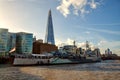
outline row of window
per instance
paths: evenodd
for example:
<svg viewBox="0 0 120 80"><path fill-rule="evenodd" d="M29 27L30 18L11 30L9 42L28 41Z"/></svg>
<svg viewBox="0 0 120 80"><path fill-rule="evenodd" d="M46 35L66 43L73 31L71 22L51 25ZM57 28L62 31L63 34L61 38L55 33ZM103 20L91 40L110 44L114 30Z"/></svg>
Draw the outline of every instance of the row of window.
<svg viewBox="0 0 120 80"><path fill-rule="evenodd" d="M7 49L3 48L0 48L0 51L5 51Z"/></svg>
<svg viewBox="0 0 120 80"><path fill-rule="evenodd" d="M16 56L16 58L27 58L40 59L49 59L53 57L50 56L31 56L27 57L23 56Z"/></svg>

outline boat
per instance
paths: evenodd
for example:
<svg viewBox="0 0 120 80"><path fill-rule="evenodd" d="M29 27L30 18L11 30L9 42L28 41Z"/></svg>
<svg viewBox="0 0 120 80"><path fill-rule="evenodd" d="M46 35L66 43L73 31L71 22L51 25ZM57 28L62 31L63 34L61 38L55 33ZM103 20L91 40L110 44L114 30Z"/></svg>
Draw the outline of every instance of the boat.
<svg viewBox="0 0 120 80"><path fill-rule="evenodd" d="M50 59L52 56L53 55L48 53L46 54L38 54L24 55L18 55L20 54L15 55L14 62L13 60L13 65L34 65L45 64L49 64L50 63Z"/></svg>
<svg viewBox="0 0 120 80"><path fill-rule="evenodd" d="M61 64L66 64L81 63L89 63L96 62L100 62L101 60L100 50L98 48L93 51L89 48L88 47L88 43L87 45L87 49L85 50L81 48L78 48L74 45L66 45L62 47L57 51L56 51L49 53L39 54L23 55L16 55L13 62L13 65L46 65Z"/></svg>
<svg viewBox="0 0 120 80"><path fill-rule="evenodd" d="M37 54L33 54L30 56L25 56L27 57L23 56L19 56L21 55L15 57L13 63L13 65L17 65L15 66L19 65L17 66L23 65L21 66L28 65L43 65L47 64L45 65L59 64L66 64L81 63L88 63L97 62L101 61L101 59L95 56L85 57L84 58L80 57L76 57L70 56L66 58L64 57L58 57L51 55L42 54L36 55Z"/></svg>
<svg viewBox="0 0 120 80"><path fill-rule="evenodd" d="M14 58L13 65L43 65L48 64L46 65L50 64L48 65L57 64L65 64L80 63L88 63L97 62L101 61L101 59L97 57L93 56L94 57L90 56L92 57L83 57L85 58L77 57L72 57L74 56L67 58L61 57L57 57L49 55L42 54L38 55L35 54L29 57L27 55L26 57L24 56L18 56Z"/></svg>

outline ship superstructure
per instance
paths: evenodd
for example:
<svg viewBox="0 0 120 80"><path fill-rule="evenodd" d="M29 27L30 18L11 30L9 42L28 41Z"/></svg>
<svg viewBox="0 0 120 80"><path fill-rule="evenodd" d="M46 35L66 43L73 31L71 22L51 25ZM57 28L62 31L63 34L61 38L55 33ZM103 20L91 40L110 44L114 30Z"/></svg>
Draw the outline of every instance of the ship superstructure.
<svg viewBox="0 0 120 80"><path fill-rule="evenodd" d="M59 64L74 63L85 63L96 62L101 61L100 50L98 48L92 51L90 48L88 48L85 50L81 48L77 48L77 46L73 45L66 45L62 47L57 51L53 52L44 54L41 54L37 55L39 54L34 54L27 56L17 56L15 57L13 65L36 65L40 64L38 65L45 64ZM90 44L86 44L87 46Z"/></svg>

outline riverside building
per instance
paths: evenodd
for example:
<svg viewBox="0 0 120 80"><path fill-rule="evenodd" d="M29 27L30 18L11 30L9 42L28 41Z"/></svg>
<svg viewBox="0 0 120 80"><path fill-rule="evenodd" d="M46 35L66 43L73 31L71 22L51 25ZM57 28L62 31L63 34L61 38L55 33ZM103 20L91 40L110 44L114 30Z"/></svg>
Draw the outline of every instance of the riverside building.
<svg viewBox="0 0 120 80"><path fill-rule="evenodd" d="M16 33L16 53L23 54L32 54L32 50L33 38L33 34L31 33L19 32L20 33Z"/></svg>
<svg viewBox="0 0 120 80"><path fill-rule="evenodd" d="M8 45L8 51L10 51L16 48L16 33L13 33L9 32L8 35L8 42L7 47Z"/></svg>
<svg viewBox="0 0 120 80"><path fill-rule="evenodd" d="M7 54L8 50L8 45L7 47L8 39L8 29L0 28L0 56L5 56Z"/></svg>
<svg viewBox="0 0 120 80"><path fill-rule="evenodd" d="M8 32L8 29L0 28L0 56L5 56L9 54L7 53L15 52L19 54L31 54L32 52L33 38L33 34L31 33L27 33L23 32L15 33Z"/></svg>

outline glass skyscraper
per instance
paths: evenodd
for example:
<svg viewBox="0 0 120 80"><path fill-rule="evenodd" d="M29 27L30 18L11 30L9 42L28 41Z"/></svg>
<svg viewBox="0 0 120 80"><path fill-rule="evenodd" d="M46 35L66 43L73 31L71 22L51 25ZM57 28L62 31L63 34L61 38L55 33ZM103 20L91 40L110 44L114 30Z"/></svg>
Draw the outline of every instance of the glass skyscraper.
<svg viewBox="0 0 120 80"><path fill-rule="evenodd" d="M31 54L32 52L32 48L33 38L33 34L29 33L19 32L21 33L16 33L16 53L23 54Z"/></svg>
<svg viewBox="0 0 120 80"><path fill-rule="evenodd" d="M8 38L8 50L10 51L14 48L16 48L16 33L10 33L9 31Z"/></svg>
<svg viewBox="0 0 120 80"><path fill-rule="evenodd" d="M8 52L8 45L7 47L8 39L8 29L6 29L0 28L0 55L4 55L2 56L6 55L4 54Z"/></svg>
<svg viewBox="0 0 120 80"><path fill-rule="evenodd" d="M0 28L0 56L4 56L8 55L8 53L13 51L14 49L14 52L21 54L31 54L32 53L33 39L33 34L31 33L27 33L23 32L15 33L8 32L8 29Z"/></svg>
<svg viewBox="0 0 120 80"><path fill-rule="evenodd" d="M54 32L53 28L52 17L51 10L49 10L48 16L48 20L47 25L45 38L45 43L51 44L55 45L54 36Z"/></svg>

